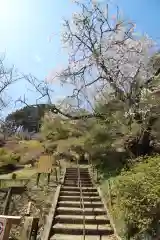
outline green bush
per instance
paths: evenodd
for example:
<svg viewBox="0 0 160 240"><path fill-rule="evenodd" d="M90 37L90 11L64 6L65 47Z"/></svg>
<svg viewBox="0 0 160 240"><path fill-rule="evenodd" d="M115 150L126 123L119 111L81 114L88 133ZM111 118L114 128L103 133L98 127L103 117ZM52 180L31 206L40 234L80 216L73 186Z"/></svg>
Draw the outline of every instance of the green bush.
<svg viewBox="0 0 160 240"><path fill-rule="evenodd" d="M16 163L20 162L21 156L17 153L11 153L10 156L9 161L12 163L18 162Z"/></svg>
<svg viewBox="0 0 160 240"><path fill-rule="evenodd" d="M41 133L44 139L48 140L53 141L61 139L65 139L69 137L69 129L68 122L64 122L61 118L62 117L56 117L56 118L49 116L47 118L47 116L43 118L41 129Z"/></svg>
<svg viewBox="0 0 160 240"><path fill-rule="evenodd" d="M62 152L56 152L56 154L54 154L55 159L58 161L62 159L69 160L67 161L72 161L76 158L73 156L73 152L69 151L66 151Z"/></svg>
<svg viewBox="0 0 160 240"><path fill-rule="evenodd" d="M0 148L0 156L2 156L6 154L7 154L7 152L4 148Z"/></svg>
<svg viewBox="0 0 160 240"><path fill-rule="evenodd" d="M16 163L20 161L21 156L17 153L10 153L5 150L6 149L0 148L0 162L6 163L7 164L12 163Z"/></svg>
<svg viewBox="0 0 160 240"><path fill-rule="evenodd" d="M152 237L154 236L158 236L160 227L159 218L160 220L160 157L152 157L154 158L149 157L144 160L144 162L139 163L134 166L128 171L123 171L121 175L117 177L113 185L112 191L116 196L113 208L118 210L121 214L119 212L119 215L123 216L124 221L126 230L127 238L130 239L133 237L138 240L142 233L147 234Z"/></svg>
<svg viewBox="0 0 160 240"><path fill-rule="evenodd" d="M10 154L8 154L6 150L4 148L0 148L0 162L8 164L9 158L10 158Z"/></svg>
<svg viewBox="0 0 160 240"><path fill-rule="evenodd" d="M53 154L56 150L57 148L57 144L53 142L49 141L47 141L45 145L44 143L44 149L45 153L49 154Z"/></svg>
<svg viewBox="0 0 160 240"><path fill-rule="evenodd" d="M7 153L6 155L1 155L0 158L0 162L4 163L5 164L6 163L7 165L10 157Z"/></svg>

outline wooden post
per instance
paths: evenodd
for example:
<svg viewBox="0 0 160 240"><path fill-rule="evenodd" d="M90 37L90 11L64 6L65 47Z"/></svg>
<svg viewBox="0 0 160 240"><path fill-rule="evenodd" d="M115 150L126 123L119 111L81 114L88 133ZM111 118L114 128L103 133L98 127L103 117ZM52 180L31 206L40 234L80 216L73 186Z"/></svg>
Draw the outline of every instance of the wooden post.
<svg viewBox="0 0 160 240"><path fill-rule="evenodd" d="M32 240L30 239L36 240L37 235L38 227L39 218L30 217L26 217L25 220L23 228L20 239L21 240L21 239L26 240Z"/></svg>
<svg viewBox="0 0 160 240"><path fill-rule="evenodd" d="M14 216L10 216L0 215L0 240L9 240L10 229L11 229L12 224L14 224L18 225L20 223L21 217Z"/></svg>
<svg viewBox="0 0 160 240"><path fill-rule="evenodd" d="M40 178L41 173L39 173L37 174L36 185L38 186Z"/></svg>
<svg viewBox="0 0 160 240"><path fill-rule="evenodd" d="M8 220L4 218L0 218L0 228L1 232L0 235L0 240L8 240L9 239L9 235L11 226Z"/></svg>
<svg viewBox="0 0 160 240"><path fill-rule="evenodd" d="M8 215L10 202L12 197L12 187L10 187L7 194L4 206L3 215Z"/></svg>
<svg viewBox="0 0 160 240"><path fill-rule="evenodd" d="M38 228L39 218L34 218L33 227L32 236L32 240L36 240L37 238Z"/></svg>
<svg viewBox="0 0 160 240"><path fill-rule="evenodd" d="M112 207L112 203L111 192L111 187L110 180L108 180L108 191L109 201L110 207Z"/></svg>
<svg viewBox="0 0 160 240"><path fill-rule="evenodd" d="M58 182L57 169L55 166L54 170L55 170L56 182Z"/></svg>
<svg viewBox="0 0 160 240"><path fill-rule="evenodd" d="M59 182L60 182L61 172L61 168L59 168L58 181Z"/></svg>
<svg viewBox="0 0 160 240"><path fill-rule="evenodd" d="M87 160L88 160L88 166L90 162L89 163L89 156Z"/></svg>
<svg viewBox="0 0 160 240"><path fill-rule="evenodd" d="M94 167L92 159L91 160L92 173L93 180L95 180L94 177Z"/></svg>
<svg viewBox="0 0 160 240"><path fill-rule="evenodd" d="M62 170L60 159L59 162L59 166L60 172L61 174L61 168Z"/></svg>
<svg viewBox="0 0 160 240"><path fill-rule="evenodd" d="M98 183L98 169L96 167L96 183Z"/></svg>
<svg viewBox="0 0 160 240"><path fill-rule="evenodd" d="M51 173L46 174L48 175L47 178L47 183L49 186L50 181L50 177Z"/></svg>
<svg viewBox="0 0 160 240"><path fill-rule="evenodd" d="M28 204L27 213L26 211L26 216L30 216L31 208L32 204L31 200Z"/></svg>
<svg viewBox="0 0 160 240"><path fill-rule="evenodd" d="M59 166L60 174L61 172L61 164L59 159L57 160L58 164L55 164Z"/></svg>

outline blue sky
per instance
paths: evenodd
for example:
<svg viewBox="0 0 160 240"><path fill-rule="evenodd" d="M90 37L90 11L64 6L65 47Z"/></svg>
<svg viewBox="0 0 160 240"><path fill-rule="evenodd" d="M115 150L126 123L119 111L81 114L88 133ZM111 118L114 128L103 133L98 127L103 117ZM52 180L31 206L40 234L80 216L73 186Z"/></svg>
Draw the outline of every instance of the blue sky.
<svg viewBox="0 0 160 240"><path fill-rule="evenodd" d="M64 65L68 59L61 46L60 37L62 29L62 18L65 17L70 18L76 10L71 0L0 0L0 52L6 52L7 62L6 60L7 65L14 64L21 72L34 74L38 78L43 79L54 69ZM124 16L134 20L138 28L143 32L147 32L153 39L157 40L160 36L159 30L160 22L159 12L160 10L160 0L115 0L115 1L123 12ZM35 103L35 97L33 93L27 91L27 87L24 82L20 82L11 88L9 92L13 99L17 99L19 95L27 92L28 98L30 103ZM52 99L65 95L67 89L61 89L58 84L54 85L55 92ZM11 111L15 106L11 106L6 112Z"/></svg>
<svg viewBox="0 0 160 240"><path fill-rule="evenodd" d="M116 0L116 2L120 7L122 10L124 15L134 21L139 29L140 29L142 33L146 33L154 39L160 42L160 34L159 30L160 22L160 13L159 15L160 9L160 1L158 0Z"/></svg>
<svg viewBox="0 0 160 240"><path fill-rule="evenodd" d="M1 9L0 10L0 52L6 52L7 64L9 66L13 64L22 72L26 74L31 73L40 79L44 79L53 69L61 67L68 60L61 46L60 38L62 26L62 17L70 18L75 10L71 1L67 0L64 1L58 0L0 0ZM28 86L22 81L10 88L9 93L15 101L20 94L26 93L27 96L30 103L35 103L35 98L33 93L27 90ZM65 95L65 90L61 89L56 84L54 85L55 91L53 98ZM8 112L15 107L12 105L8 110L4 109Z"/></svg>

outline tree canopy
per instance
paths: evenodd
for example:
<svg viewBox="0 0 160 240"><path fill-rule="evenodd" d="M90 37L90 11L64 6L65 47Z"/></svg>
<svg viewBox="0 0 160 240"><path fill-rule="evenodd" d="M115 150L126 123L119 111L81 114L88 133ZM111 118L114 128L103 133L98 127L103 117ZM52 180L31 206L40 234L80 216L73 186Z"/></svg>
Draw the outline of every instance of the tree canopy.
<svg viewBox="0 0 160 240"><path fill-rule="evenodd" d="M41 120L44 115L45 111L49 108L49 105L45 104L39 104L35 105L30 105L26 106L19 110L17 110L6 117L6 122L9 122L13 124L13 126L17 127L23 127L24 130L28 130L29 132L34 131L36 132L39 131L39 128L41 124Z"/></svg>

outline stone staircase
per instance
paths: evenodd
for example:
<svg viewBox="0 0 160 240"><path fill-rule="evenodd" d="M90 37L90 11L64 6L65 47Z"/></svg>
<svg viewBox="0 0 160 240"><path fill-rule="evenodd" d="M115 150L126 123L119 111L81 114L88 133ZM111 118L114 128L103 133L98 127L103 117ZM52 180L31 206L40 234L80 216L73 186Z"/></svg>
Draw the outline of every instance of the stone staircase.
<svg viewBox="0 0 160 240"><path fill-rule="evenodd" d="M109 219L107 218L107 214L102 203L96 187L95 188L93 184L89 172L87 168L67 168L64 180L64 183L60 190L60 191L53 221L50 236L50 240L69 240L73 239L78 240L108 240L115 239L113 229L111 228ZM81 182L81 185L79 185L79 178ZM83 202L83 208L82 205L82 200Z"/></svg>

